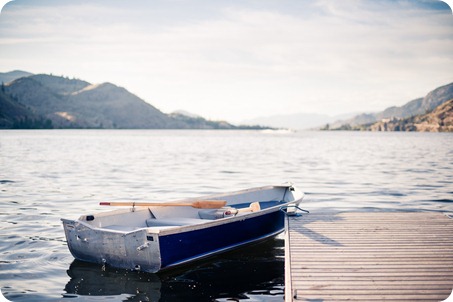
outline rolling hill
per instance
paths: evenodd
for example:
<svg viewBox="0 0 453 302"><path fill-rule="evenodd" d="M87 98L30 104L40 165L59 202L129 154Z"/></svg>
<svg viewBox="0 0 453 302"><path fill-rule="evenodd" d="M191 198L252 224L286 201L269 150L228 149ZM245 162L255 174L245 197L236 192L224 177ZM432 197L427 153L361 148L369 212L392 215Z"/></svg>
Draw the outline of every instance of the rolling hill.
<svg viewBox="0 0 453 302"><path fill-rule="evenodd" d="M110 83L92 84L82 80L43 74L21 76L16 71L9 74L2 74L3 79L18 77L9 82L2 84L2 95L0 99L0 128L20 128L21 122L26 120L29 125L31 121L42 121L50 128L92 128L115 129L256 129L261 127L247 126L236 126L224 121L210 121L200 117L192 117L181 114L165 114L147 102L123 88Z"/></svg>
<svg viewBox="0 0 453 302"><path fill-rule="evenodd" d="M415 99L399 107L395 106L390 107L378 113L365 113L357 115L350 119L337 121L322 128L325 130L365 130L378 131L378 129L388 131L422 131L417 128L409 127L402 130L398 127L383 127L377 126L390 121L401 121L420 118L435 110L440 106L453 98L453 83L451 83L437 88L428 93L425 97Z"/></svg>
<svg viewBox="0 0 453 302"><path fill-rule="evenodd" d="M389 119L385 119L367 126L366 125L364 130L377 131L407 131L430 132L453 132L453 99L452 99L438 106L431 112L426 114L418 115L402 119L395 118Z"/></svg>

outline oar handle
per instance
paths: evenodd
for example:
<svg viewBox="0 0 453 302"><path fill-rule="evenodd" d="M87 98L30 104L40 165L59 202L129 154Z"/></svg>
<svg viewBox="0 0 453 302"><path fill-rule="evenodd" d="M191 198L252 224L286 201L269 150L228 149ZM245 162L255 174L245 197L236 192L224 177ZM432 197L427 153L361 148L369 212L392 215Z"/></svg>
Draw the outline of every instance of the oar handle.
<svg viewBox="0 0 453 302"><path fill-rule="evenodd" d="M237 212L237 213L246 212L257 212L261 210L261 208L259 202L252 202L249 207L245 208L238 209Z"/></svg>

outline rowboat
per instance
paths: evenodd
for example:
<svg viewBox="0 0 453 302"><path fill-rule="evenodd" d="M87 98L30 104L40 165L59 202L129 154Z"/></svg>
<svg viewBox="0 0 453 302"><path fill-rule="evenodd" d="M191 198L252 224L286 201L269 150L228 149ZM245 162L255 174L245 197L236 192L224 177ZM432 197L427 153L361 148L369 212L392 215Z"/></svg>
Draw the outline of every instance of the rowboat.
<svg viewBox="0 0 453 302"><path fill-rule="evenodd" d="M107 265L114 267L149 272L153 273L229 250L277 235L284 230L284 219L285 215L296 210L305 195L291 184L267 186L220 194L160 203L116 202L103 202L102 205L117 206L128 206L125 208L81 216L77 220L62 219L68 247L72 255L79 260Z"/></svg>

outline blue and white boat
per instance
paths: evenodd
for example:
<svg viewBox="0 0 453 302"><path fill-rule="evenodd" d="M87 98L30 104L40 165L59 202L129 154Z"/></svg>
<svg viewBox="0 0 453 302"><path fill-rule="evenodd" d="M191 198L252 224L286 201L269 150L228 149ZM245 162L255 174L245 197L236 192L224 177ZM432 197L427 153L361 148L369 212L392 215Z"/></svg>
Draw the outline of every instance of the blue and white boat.
<svg viewBox="0 0 453 302"><path fill-rule="evenodd" d="M76 220L62 219L69 250L75 258L84 261L108 265L119 268L138 270L152 273L242 246L260 240L277 235L284 230L284 218L287 211L294 211L302 200L304 194L290 184L261 187L221 194L160 203L106 203L112 205L129 205L130 207L122 209L81 216Z"/></svg>

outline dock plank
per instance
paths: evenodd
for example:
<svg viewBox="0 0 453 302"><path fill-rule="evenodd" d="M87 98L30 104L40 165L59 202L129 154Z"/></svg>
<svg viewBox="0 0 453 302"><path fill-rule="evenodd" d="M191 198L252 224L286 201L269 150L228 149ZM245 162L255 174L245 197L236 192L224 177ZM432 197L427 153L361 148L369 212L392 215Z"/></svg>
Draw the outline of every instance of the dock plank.
<svg viewBox="0 0 453 302"><path fill-rule="evenodd" d="M353 212L351 213L329 213L319 214L313 213L299 217L288 217L286 221L285 260L285 302L309 301L443 301L451 294L453 287L453 219L441 213L431 212Z"/></svg>

